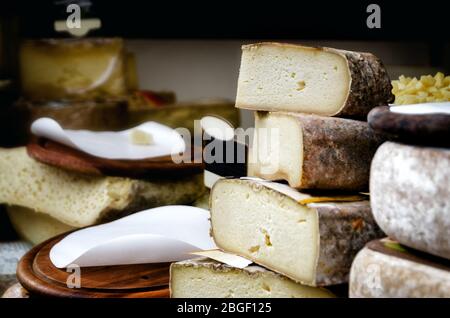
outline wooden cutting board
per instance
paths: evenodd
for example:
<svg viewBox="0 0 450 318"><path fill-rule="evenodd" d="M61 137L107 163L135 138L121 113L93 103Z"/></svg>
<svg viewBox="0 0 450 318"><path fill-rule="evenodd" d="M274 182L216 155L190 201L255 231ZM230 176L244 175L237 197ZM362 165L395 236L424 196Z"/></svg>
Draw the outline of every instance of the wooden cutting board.
<svg viewBox="0 0 450 318"><path fill-rule="evenodd" d="M64 269L57 268L50 262L49 253L54 245L67 235L67 233L51 239L33 248L20 259L17 269L17 278L24 288L33 296L73 298L169 298L169 263L127 265L92 267L86 267L80 268L80 288L69 288L66 281L73 282L73 272L68 272Z"/></svg>
<svg viewBox="0 0 450 318"><path fill-rule="evenodd" d="M27 153L33 158L43 163L67 170L90 175L100 175L117 176L137 178L156 177L178 177L182 175L197 173L202 171L204 166L202 162L202 152L201 148L192 147L190 153L183 154L183 163L175 163L170 156L139 160L114 160L96 157L50 140L43 138L37 138L27 145Z"/></svg>

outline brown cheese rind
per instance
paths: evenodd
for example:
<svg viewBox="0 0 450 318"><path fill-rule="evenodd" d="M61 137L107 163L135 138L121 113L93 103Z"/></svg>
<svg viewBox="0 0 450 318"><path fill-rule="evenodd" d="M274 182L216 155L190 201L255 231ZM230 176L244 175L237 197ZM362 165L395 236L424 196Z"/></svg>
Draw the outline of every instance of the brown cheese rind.
<svg viewBox="0 0 450 318"><path fill-rule="evenodd" d="M383 237L384 233L380 230L372 216L369 201L361 201L357 202L335 203L311 205L317 208L319 219L320 245L320 251L316 275L316 286L324 286L338 284L347 282L350 268L353 260L358 251L368 242L377 238Z"/></svg>
<svg viewBox="0 0 450 318"><path fill-rule="evenodd" d="M313 115L304 115L290 114L298 118L303 132L303 162L301 183L290 185L300 189L331 189L363 191L368 189L370 166L372 158L379 145L383 142L383 138L371 131L366 122L346 119L325 117Z"/></svg>
<svg viewBox="0 0 450 318"><path fill-rule="evenodd" d="M351 78L351 85L349 94L345 103L338 113L333 116L348 117L365 117L373 107L385 105L394 101L394 96L391 92L392 88L391 82L386 70L380 59L370 53L355 52L326 48L322 48L326 51L333 52L344 57L347 61Z"/></svg>

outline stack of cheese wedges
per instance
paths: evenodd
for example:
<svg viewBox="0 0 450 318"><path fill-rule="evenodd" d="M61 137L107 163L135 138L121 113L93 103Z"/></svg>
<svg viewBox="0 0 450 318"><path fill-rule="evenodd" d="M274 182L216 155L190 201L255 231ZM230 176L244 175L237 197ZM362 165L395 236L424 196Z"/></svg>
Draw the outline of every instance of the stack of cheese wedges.
<svg viewBox="0 0 450 318"><path fill-rule="evenodd" d="M190 204L203 192L202 173L174 179L161 178L140 180L121 177L86 175L43 164L29 157L24 147L19 148L5 149L0 148L0 204L7 204L8 213L14 227L23 238L36 244L48 238L71 229L78 228L113 220L127 214L149 208L172 204Z"/></svg>
<svg viewBox="0 0 450 318"><path fill-rule="evenodd" d="M397 142L386 142L378 149L372 163L370 184L371 204L374 216L379 225L390 238L379 241L371 242L357 255L351 269L350 286L350 297L450 297L450 149L405 144Z"/></svg>
<svg viewBox="0 0 450 318"><path fill-rule="evenodd" d="M171 297L326 297L331 295L324 287L346 283L353 258L367 242L383 235L372 217L369 201L359 193L368 189L370 163L373 155L382 140L371 131L366 122L341 117L364 118L372 107L389 103L392 99L390 82L382 63L373 54L273 43L244 45L238 84L236 107L255 110L255 134L249 151L248 172L250 177L238 179L222 179L216 182L211 191L210 202L212 234L217 246L226 252L242 256L259 265L238 269L204 260L194 260L173 264L171 271Z"/></svg>

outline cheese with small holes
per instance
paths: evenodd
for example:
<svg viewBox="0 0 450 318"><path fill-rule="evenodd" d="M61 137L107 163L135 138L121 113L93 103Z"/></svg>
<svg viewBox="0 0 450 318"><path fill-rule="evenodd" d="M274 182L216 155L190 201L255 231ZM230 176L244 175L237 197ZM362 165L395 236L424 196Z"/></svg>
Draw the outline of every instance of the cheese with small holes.
<svg viewBox="0 0 450 318"><path fill-rule="evenodd" d="M0 149L0 203L25 207L50 216L65 224L75 227L82 227L115 219L130 213L159 206L175 204L190 204L204 192L202 173L174 179L154 179L142 180L118 177L100 176L90 176L64 170L37 162L28 156L24 147L8 149Z"/></svg>
<svg viewBox="0 0 450 318"><path fill-rule="evenodd" d="M271 180L287 180L290 186L299 189L309 189L363 191L368 189L369 183L370 162L378 146L383 142L383 138L371 131L366 122L354 120L296 113L270 112L255 112L255 126L253 142L250 147L248 165L248 175Z"/></svg>
<svg viewBox="0 0 450 318"><path fill-rule="evenodd" d="M173 263L170 269L170 289L172 298L329 298L335 296L329 291L322 288L306 286L295 282L288 278L259 266L253 265L240 269L206 258L195 259Z"/></svg>
<svg viewBox="0 0 450 318"><path fill-rule="evenodd" d="M116 38L95 38L93 39L62 39L28 40L24 41L20 49L20 64L21 86L23 95L32 100L51 100L70 99L83 100L102 97L113 97L122 96L127 93L126 68L123 40Z"/></svg>
<svg viewBox="0 0 450 318"><path fill-rule="evenodd" d="M370 53L361 53L328 48L316 48L290 44L272 43L258 43L243 46L236 101L236 107L255 110L280 111L286 111L318 114L323 116L360 117L365 117L372 107L385 105L393 101L392 88L387 72L379 59Z"/></svg>
<svg viewBox="0 0 450 318"><path fill-rule="evenodd" d="M450 149L408 145L392 142L385 142L377 151L373 160L371 169L370 182L371 203L374 216L377 222L387 235L405 245L431 254L450 259Z"/></svg>
<svg viewBox="0 0 450 318"><path fill-rule="evenodd" d="M352 298L422 298L426 297L435 298L441 297L450 298L450 264L448 260L440 258L415 250L409 249L390 239L374 240L366 245L367 246L358 253L352 265L351 270L349 288L349 296Z"/></svg>
<svg viewBox="0 0 450 318"><path fill-rule="evenodd" d="M212 235L217 246L226 252L242 256L260 265L280 273L300 283L311 286L328 286L346 282L353 257L369 241L383 235L373 219L368 200L348 202L334 202L330 197L326 202L300 203L306 196L283 184L249 179L221 179L215 183L211 191L210 203Z"/></svg>

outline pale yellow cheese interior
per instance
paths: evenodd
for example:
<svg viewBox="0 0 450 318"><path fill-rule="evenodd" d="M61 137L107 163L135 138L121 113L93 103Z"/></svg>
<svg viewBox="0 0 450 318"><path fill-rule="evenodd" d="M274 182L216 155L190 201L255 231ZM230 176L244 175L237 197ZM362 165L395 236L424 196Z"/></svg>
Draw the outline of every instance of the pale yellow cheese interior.
<svg viewBox="0 0 450 318"><path fill-rule="evenodd" d="M35 245L40 243L50 238L65 232L67 232L75 229L75 227L70 226L59 221L45 214L36 212L31 209L17 206L8 206L7 209L8 215L14 228L21 238Z"/></svg>
<svg viewBox="0 0 450 318"><path fill-rule="evenodd" d="M266 267L281 273L299 282L309 285L315 285L315 275L320 243L318 219L317 211L299 203L287 196L252 182L233 179L235 180L221 180L216 183L211 192L211 220L213 237L217 245L226 251L240 255Z"/></svg>
<svg viewBox="0 0 450 318"><path fill-rule="evenodd" d="M173 298L284 298L316 298L333 297L332 293L324 289L320 288L311 287L299 284L287 278L264 269L258 266L250 266L242 270L233 268L209 267L205 265L200 261L192 260L190 265L184 262L172 265L171 278L171 290Z"/></svg>
<svg viewBox="0 0 450 318"><path fill-rule="evenodd" d="M253 142L250 148L249 154L248 175L262 178L268 180L287 180L291 186L300 186L302 174L303 154L303 135L301 126L296 118L291 116L273 113L259 112L255 114L255 126Z"/></svg>
<svg viewBox="0 0 450 318"><path fill-rule="evenodd" d="M345 103L349 93L351 79L347 62L345 58L337 53L325 51L319 49L295 45L272 43L264 43L260 44L248 45L243 47L236 101L236 107L260 110L279 110L310 113L328 116L338 113Z"/></svg>

